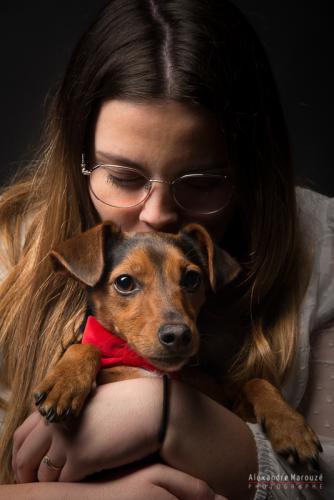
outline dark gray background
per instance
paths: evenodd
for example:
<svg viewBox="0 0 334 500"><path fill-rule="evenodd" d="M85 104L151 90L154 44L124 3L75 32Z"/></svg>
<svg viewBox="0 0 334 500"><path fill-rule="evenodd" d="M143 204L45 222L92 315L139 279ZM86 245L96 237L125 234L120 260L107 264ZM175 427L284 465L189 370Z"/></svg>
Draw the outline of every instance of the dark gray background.
<svg viewBox="0 0 334 500"><path fill-rule="evenodd" d="M277 80L294 150L294 157L299 177L311 187L328 195L334 195L333 132L333 93L334 87L333 64L333 16L331 10L331 0L319 0L315 2L304 0L233 0L245 12L255 27L266 48ZM0 47L1 63L1 127L0 176L2 180L10 177L20 163L29 161L43 125L43 120L48 96L61 76L72 49L81 33L105 1L99 0L87 0L12 2L2 0L0 4L1 39Z"/></svg>

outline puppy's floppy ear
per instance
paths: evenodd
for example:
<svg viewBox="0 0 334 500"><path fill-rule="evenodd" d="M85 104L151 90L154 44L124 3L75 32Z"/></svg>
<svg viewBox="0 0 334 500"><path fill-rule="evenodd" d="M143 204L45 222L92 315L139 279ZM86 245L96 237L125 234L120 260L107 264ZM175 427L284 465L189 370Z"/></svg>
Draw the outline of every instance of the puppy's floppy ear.
<svg viewBox="0 0 334 500"><path fill-rule="evenodd" d="M120 239L122 234L120 229L112 222L105 222L94 227L74 237L63 242L56 248L50 252L50 256L54 271L61 272L70 275L84 284L92 287L98 283L102 276L105 266L106 246L111 242Z"/></svg>
<svg viewBox="0 0 334 500"><path fill-rule="evenodd" d="M219 246L215 245L211 237L207 231L202 225L196 224L188 224L181 230L180 234L186 235L197 242L206 261L210 284L213 291L217 291L225 285L232 281L240 272L241 268L237 261L230 256L226 251L222 250Z"/></svg>

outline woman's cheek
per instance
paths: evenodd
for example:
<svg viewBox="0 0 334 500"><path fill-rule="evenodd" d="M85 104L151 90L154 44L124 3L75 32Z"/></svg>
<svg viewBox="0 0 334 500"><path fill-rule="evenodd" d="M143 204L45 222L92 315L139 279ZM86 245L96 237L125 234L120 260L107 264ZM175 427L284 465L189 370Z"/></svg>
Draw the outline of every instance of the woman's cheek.
<svg viewBox="0 0 334 500"><path fill-rule="evenodd" d="M116 208L106 205L98 200L92 198L93 204L99 215L102 222L107 221L112 221L120 227L123 231L127 232L131 232L140 231L139 224L139 216L140 210L137 208L126 209L120 208Z"/></svg>

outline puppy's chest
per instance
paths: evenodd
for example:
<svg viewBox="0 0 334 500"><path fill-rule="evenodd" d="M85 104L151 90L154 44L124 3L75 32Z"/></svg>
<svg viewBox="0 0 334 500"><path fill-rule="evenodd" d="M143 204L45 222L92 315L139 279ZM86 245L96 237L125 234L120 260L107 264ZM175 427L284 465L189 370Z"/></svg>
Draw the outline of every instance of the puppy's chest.
<svg viewBox="0 0 334 500"><path fill-rule="evenodd" d="M217 309L208 309L201 312L198 322L198 326L200 334L200 347L198 355L198 360L201 367L207 372L219 380L225 380L231 365L247 340L247 333L249 330L246 322L239 317L235 315L233 311L217 311Z"/></svg>

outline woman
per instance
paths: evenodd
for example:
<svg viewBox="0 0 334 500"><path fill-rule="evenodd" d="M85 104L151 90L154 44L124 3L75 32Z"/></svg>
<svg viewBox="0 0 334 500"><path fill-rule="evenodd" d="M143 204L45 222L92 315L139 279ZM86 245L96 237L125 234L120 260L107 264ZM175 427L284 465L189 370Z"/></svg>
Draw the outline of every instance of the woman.
<svg viewBox="0 0 334 500"><path fill-rule="evenodd" d="M3 385L10 391L0 445L3 483L11 483L15 475L20 485L1 486L3 494L59 497L65 490L72 498L102 494L125 498L213 498L213 491L231 498L265 498L267 491L249 489L248 477L258 471L273 474L290 470L284 460L275 456L260 427L248 425L226 409L180 383L172 382L167 436L160 450L157 442L162 400L160 379L141 379L100 387L86 408L75 438L57 426L45 426L36 412L26 420L31 411L32 390L69 342L76 337L87 306L82 288L51 271L47 255L56 244L103 220L112 219L126 231L177 231L186 221L200 221L241 264L243 273L220 308L233 319L230 335L243 330L243 342L231 365L231 376L239 388L248 377L263 376L285 387L291 402L298 405L306 389L306 378L296 373L307 364L309 330L334 316L331 299L316 304L311 300L320 291L328 298L334 282L316 267L322 258L309 246L327 230L331 242L329 214L333 214L333 202L307 191L298 191L298 210L286 128L273 79L265 54L254 33L239 11L227 1L181 0L112 0L81 40L71 60L50 114L44 145L38 155L37 167L26 170L23 179L4 191L1 201L2 258L5 277L0 291L2 374ZM98 482L70 482L99 470L133 462L159 450L166 465L147 465ZM135 202L114 199L117 186L137 181L140 176L164 182L150 182L151 190ZM170 182L200 173L206 174L197 190L205 195L186 199ZM308 233L305 219L319 213L324 218L313 236ZM55 481L66 462L69 473L65 483L32 483L36 480ZM212 175L216 175L221 190L218 198L212 196ZM14 431L23 423L15 435L12 472L11 459ZM111 171L100 164L122 167ZM283 495L281 490L271 491L274 496ZM52 463L40 461L47 454Z"/></svg>

